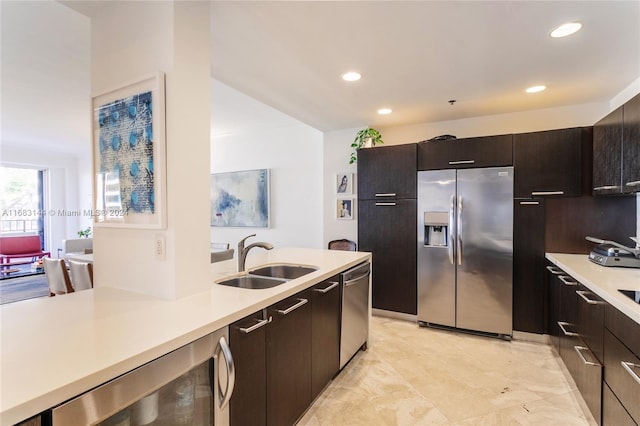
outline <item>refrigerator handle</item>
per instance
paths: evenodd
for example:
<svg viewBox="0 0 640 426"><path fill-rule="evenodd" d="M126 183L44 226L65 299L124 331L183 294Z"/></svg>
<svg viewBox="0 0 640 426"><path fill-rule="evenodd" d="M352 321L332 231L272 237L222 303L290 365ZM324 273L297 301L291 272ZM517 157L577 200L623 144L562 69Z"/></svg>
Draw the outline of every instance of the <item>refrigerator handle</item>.
<svg viewBox="0 0 640 426"><path fill-rule="evenodd" d="M458 196L457 220L456 234L457 236L457 255L458 265L462 265L463 257L462 229L463 202L462 196Z"/></svg>
<svg viewBox="0 0 640 426"><path fill-rule="evenodd" d="M452 265L454 265L454 256L453 247L455 243L454 236L453 227L454 221L455 199L455 195L451 195L450 199L449 216L448 220L449 238L449 243L447 248L449 260Z"/></svg>

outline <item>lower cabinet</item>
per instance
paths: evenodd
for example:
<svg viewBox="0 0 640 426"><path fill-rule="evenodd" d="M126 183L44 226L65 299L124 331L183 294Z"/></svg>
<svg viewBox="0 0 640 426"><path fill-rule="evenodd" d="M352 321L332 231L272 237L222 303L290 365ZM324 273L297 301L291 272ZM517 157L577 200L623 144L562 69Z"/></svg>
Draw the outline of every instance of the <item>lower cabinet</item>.
<svg viewBox="0 0 640 426"><path fill-rule="evenodd" d="M629 414L605 382L603 385L602 412L602 425L623 426L637 426Z"/></svg>
<svg viewBox="0 0 640 426"><path fill-rule="evenodd" d="M317 396L339 371L340 330L341 322L341 297L338 277L334 277L295 295L231 324L229 339L236 369L236 381L233 395L230 401L230 425L235 426L289 426L294 424L306 410Z"/></svg>

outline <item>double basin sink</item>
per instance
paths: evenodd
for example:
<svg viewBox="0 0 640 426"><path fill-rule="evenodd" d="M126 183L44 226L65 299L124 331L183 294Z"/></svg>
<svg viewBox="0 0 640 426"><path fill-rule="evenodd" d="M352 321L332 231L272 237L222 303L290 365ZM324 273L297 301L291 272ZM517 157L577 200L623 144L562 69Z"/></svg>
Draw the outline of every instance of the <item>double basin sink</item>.
<svg viewBox="0 0 640 426"><path fill-rule="evenodd" d="M299 265L285 264L273 264L259 267L249 270L247 274L226 279L220 281L216 281L217 284L240 288L251 289L265 289L274 287L284 283L290 280L295 279L310 273L316 271L317 267Z"/></svg>

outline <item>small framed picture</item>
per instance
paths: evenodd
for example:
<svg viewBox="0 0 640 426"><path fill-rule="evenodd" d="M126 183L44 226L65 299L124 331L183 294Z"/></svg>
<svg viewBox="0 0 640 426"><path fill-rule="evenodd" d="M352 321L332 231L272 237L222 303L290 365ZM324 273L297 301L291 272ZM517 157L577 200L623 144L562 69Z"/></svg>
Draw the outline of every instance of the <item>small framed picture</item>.
<svg viewBox="0 0 640 426"><path fill-rule="evenodd" d="M337 207L336 212L336 218L342 220L352 220L354 211L353 210L354 202L354 198L348 198L344 199L338 199L336 206Z"/></svg>
<svg viewBox="0 0 640 426"><path fill-rule="evenodd" d="M353 193L353 173L338 173L336 176L336 194L348 195Z"/></svg>

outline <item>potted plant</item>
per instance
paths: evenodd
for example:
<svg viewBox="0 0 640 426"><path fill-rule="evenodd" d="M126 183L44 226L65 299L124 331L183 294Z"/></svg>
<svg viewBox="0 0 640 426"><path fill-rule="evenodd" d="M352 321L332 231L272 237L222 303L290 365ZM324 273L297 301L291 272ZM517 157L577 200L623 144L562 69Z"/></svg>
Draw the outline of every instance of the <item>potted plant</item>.
<svg viewBox="0 0 640 426"><path fill-rule="evenodd" d="M381 138L381 134L375 129L368 127L359 131L358 131L351 146L354 149L350 156L349 164L352 164L357 161L357 150L365 147L369 147L384 143Z"/></svg>
<svg viewBox="0 0 640 426"><path fill-rule="evenodd" d="M86 228L88 229L78 231L77 233L79 238L88 238L91 236L92 232L92 231L91 227Z"/></svg>

